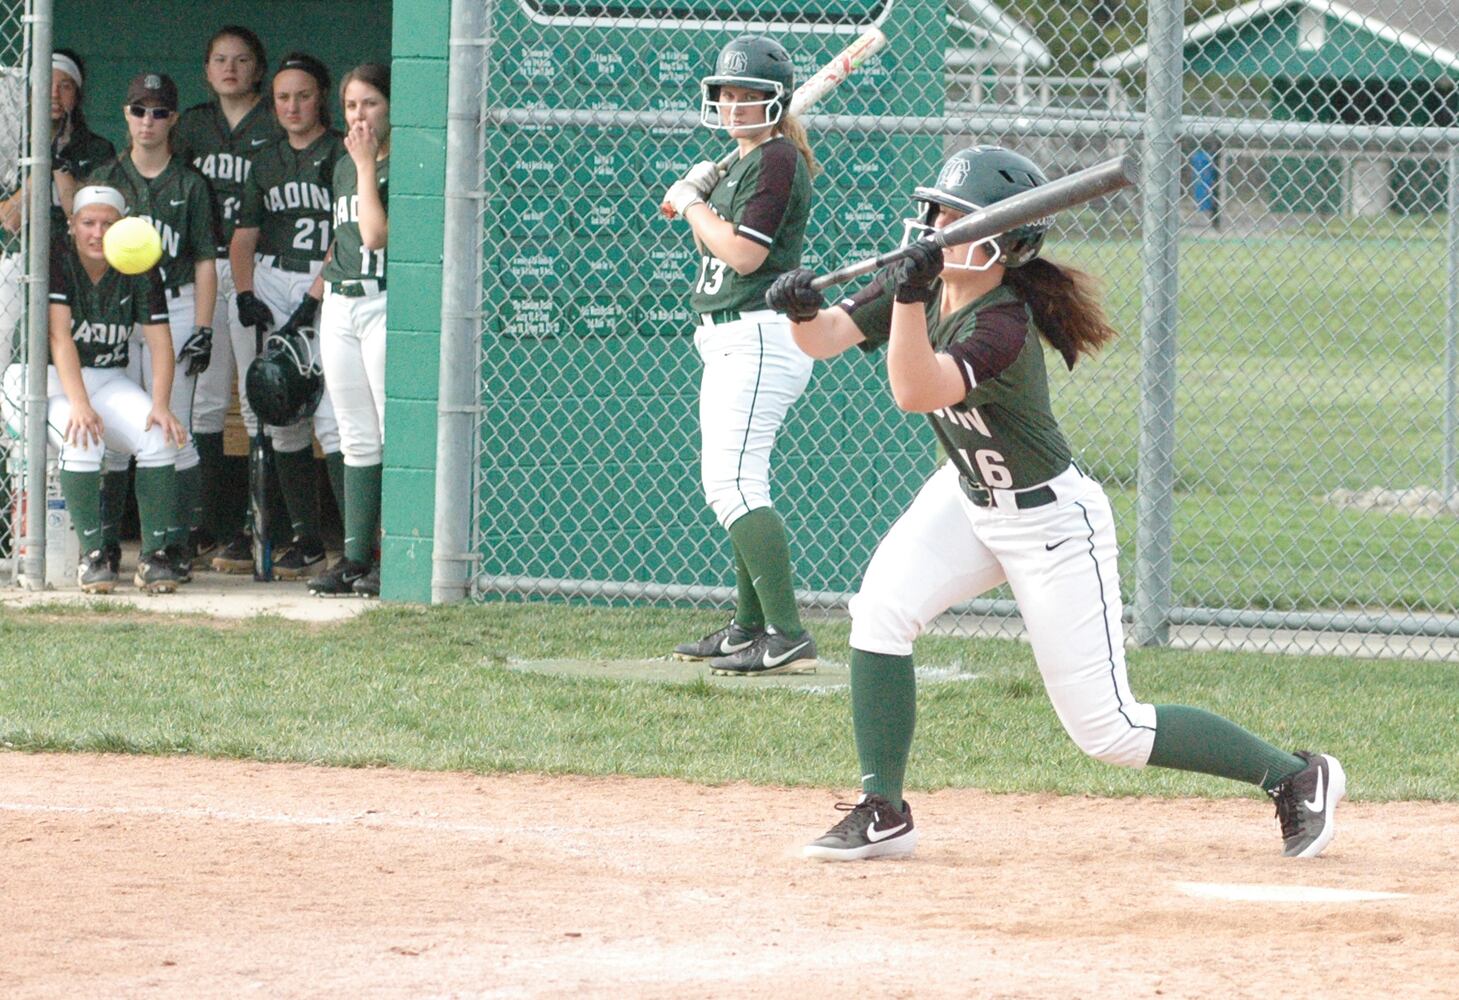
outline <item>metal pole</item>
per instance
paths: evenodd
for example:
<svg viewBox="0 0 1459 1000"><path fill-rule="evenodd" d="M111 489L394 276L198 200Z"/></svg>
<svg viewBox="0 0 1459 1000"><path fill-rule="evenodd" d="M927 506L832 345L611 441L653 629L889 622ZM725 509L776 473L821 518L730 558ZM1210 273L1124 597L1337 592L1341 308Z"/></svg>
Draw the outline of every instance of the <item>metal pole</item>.
<svg viewBox="0 0 1459 1000"><path fill-rule="evenodd" d="M52 42L52 0L33 0L28 20L30 32L30 140L27 236L28 328L25 439L26 554L22 571L27 589L42 590L45 586L46 483L47 448L48 266L50 238L51 164L50 106Z"/></svg>
<svg viewBox="0 0 1459 1000"><path fill-rule="evenodd" d="M1164 645L1168 640L1172 593L1175 432L1176 344L1177 325L1180 147L1183 60L1182 43L1183 0L1156 0L1149 7L1150 58L1147 67L1147 118L1143 146L1143 222L1142 355L1137 517L1137 547L1134 638L1139 645Z"/></svg>
<svg viewBox="0 0 1459 1000"><path fill-rule="evenodd" d="M469 550L474 479L473 437L479 404L477 361L479 282L476 264L479 241L478 197L482 184L482 166L479 146L482 76L485 49L479 45L488 12L479 0L452 0L445 174L441 321L431 603L450 603L466 598L474 559Z"/></svg>
<svg viewBox="0 0 1459 1000"><path fill-rule="evenodd" d="M1459 407L1459 144L1450 148L1447 164L1447 311L1445 396L1443 419L1444 453L1443 480L1443 494L1445 505L1452 509L1459 496L1459 450L1459 428L1455 428Z"/></svg>

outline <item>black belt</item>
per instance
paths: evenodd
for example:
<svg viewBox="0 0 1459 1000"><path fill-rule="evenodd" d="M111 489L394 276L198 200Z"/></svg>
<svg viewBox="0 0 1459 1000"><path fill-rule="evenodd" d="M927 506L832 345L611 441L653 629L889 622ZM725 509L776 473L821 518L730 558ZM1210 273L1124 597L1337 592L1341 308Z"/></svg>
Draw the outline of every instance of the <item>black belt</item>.
<svg viewBox="0 0 1459 1000"><path fill-rule="evenodd" d="M347 297L363 297L370 293L361 281L329 282L329 289L335 294ZM385 291L385 282L372 280L378 285L381 292Z"/></svg>
<svg viewBox="0 0 1459 1000"><path fill-rule="evenodd" d="M1031 509L1041 507L1054 502L1057 498L1055 493L1048 485L1014 492L1015 505L1019 509ZM959 475L958 480L964 494L976 506L986 508L994 506L993 500L989 491L983 488L973 486L963 477Z"/></svg>
<svg viewBox="0 0 1459 1000"><path fill-rule="evenodd" d="M740 310L728 309L724 309L700 315L707 315L712 323L717 324L735 322L740 319L741 315Z"/></svg>
<svg viewBox="0 0 1459 1000"><path fill-rule="evenodd" d="M292 258L269 254L260 255L263 261L273 267L283 270L296 273L307 273L311 271L317 262L304 258Z"/></svg>

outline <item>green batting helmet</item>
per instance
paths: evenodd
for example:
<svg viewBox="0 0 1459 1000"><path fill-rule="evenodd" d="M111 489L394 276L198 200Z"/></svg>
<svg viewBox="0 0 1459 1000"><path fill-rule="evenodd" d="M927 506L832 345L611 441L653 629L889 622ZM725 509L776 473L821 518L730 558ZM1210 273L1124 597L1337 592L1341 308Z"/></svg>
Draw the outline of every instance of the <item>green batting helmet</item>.
<svg viewBox="0 0 1459 1000"><path fill-rule="evenodd" d="M270 426L287 426L313 415L323 395L324 387L322 365L315 350L314 337L294 332L276 332L268 337L263 350L249 366L245 379L246 394L250 407L263 423Z"/></svg>
<svg viewBox="0 0 1459 1000"><path fill-rule="evenodd" d="M725 129L719 96L720 87L728 85L741 87L766 94L766 99L761 103L766 109L766 124L772 125L780 121L788 110L795 86L793 65L786 49L776 41L764 35L745 35L733 40L723 47L717 56L714 73L701 80L702 102L700 123L710 128Z"/></svg>
<svg viewBox="0 0 1459 1000"><path fill-rule="evenodd" d="M916 187L913 198L919 205L918 219L908 219L908 238L916 238L912 231L930 227L939 206L965 214L1047 183L1047 178L1039 167L1026 157L1000 146L980 145L957 151L945 162L933 185ZM991 263L1001 263L1010 269L1022 266L1037 257L1052 220L1046 218L1011 229L989 240L995 250Z"/></svg>

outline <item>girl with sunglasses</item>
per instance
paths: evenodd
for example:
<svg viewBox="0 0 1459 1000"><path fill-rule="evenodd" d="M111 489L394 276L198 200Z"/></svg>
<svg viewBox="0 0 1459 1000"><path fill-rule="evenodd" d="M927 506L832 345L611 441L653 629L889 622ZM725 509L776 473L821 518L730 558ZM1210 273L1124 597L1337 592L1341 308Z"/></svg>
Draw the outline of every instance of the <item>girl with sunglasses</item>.
<svg viewBox="0 0 1459 1000"><path fill-rule="evenodd" d="M98 171L95 180L120 190L131 214L145 218L158 230L164 250L158 267L167 302L174 357L177 363L171 394L171 410L190 434L178 453L176 499L166 550L176 573L184 582L191 578L190 535L201 519L199 454L191 438L194 394L197 377L209 366L217 283L215 260L218 242L208 181L202 174L173 154L169 140L177 122L177 87L168 75L148 72L136 76L129 85L124 113L132 144L124 153ZM113 561L120 561L119 522L126 491L127 454L107 452L103 498L106 549ZM146 388L150 366L150 345L139 341L128 366L132 377Z"/></svg>

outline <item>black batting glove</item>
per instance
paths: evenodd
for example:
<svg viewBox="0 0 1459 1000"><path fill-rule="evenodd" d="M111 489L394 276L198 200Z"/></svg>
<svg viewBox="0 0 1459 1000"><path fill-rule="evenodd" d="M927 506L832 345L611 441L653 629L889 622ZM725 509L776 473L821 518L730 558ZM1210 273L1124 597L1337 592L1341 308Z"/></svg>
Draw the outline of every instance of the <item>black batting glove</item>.
<svg viewBox="0 0 1459 1000"><path fill-rule="evenodd" d="M300 334L310 339L315 338L317 314L320 306L320 301L306 294L301 302L279 330L279 334L294 333Z"/></svg>
<svg viewBox="0 0 1459 1000"><path fill-rule="evenodd" d="M918 240L907 247L907 256L894 268L897 284L895 298L898 303L929 303L934 296L931 286L943 270L944 260L942 248L926 240Z"/></svg>
<svg viewBox="0 0 1459 1000"><path fill-rule="evenodd" d="M213 332L210 327L198 326L181 347L177 359L178 363L184 367L184 375L191 377L195 377L207 369L210 364Z"/></svg>
<svg viewBox="0 0 1459 1000"><path fill-rule="evenodd" d="M827 304L821 291L810 286L816 275L807 268L796 268L777 277L764 295L767 307L786 316L794 322L802 323L812 321Z"/></svg>
<svg viewBox="0 0 1459 1000"><path fill-rule="evenodd" d="M245 326L254 327L258 333L263 333L272 328L275 322L273 315L268 306L261 302L252 291L239 291L237 295L237 305L240 323Z"/></svg>

